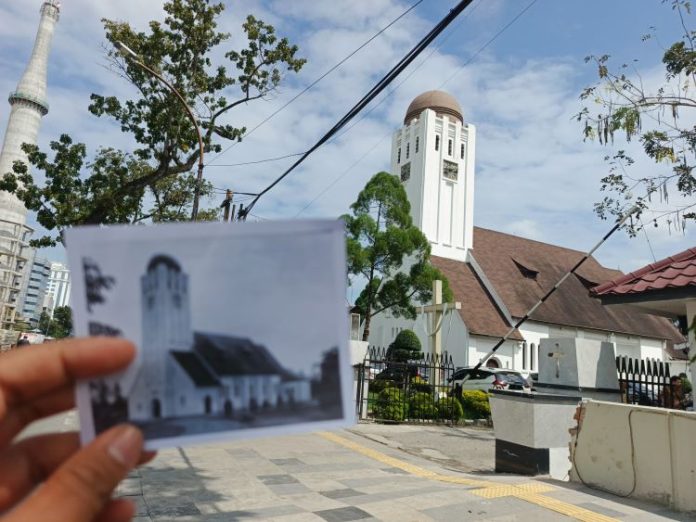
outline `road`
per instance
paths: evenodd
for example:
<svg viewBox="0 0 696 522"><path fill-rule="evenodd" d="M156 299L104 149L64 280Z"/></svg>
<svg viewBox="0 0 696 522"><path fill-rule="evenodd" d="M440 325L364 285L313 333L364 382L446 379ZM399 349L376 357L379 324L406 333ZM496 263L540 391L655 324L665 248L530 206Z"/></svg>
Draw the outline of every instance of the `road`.
<svg viewBox="0 0 696 522"><path fill-rule="evenodd" d="M635 521L688 519L659 506L622 499L563 482L508 475L497 475L485 470L490 457L480 456L479 471L461 472L466 462L458 445L466 445L470 435L450 428L393 426L385 429L374 426L358 426L354 430L278 437L162 451L154 462L132 473L119 487L117 494L132 499L138 507L136 522L168 520L179 521L232 521L237 520L322 521L383 520L387 521L532 520L536 522L574 519L602 522L628 519ZM56 418L32 428L32 433L54 430L64 431L75 426L75 414ZM471 443L481 448L489 434L479 431ZM445 439L454 441L443 445Z"/></svg>

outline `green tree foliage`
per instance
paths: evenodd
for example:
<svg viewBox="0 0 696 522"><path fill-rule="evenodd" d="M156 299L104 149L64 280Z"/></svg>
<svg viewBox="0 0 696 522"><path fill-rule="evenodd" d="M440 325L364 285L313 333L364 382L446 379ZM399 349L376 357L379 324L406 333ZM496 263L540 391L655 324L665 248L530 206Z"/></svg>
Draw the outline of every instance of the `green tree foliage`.
<svg viewBox="0 0 696 522"><path fill-rule="evenodd" d="M491 412L488 393L480 390L467 390L462 392L461 398L461 402L465 418L472 419L477 419L490 418Z"/></svg>
<svg viewBox="0 0 696 522"><path fill-rule="evenodd" d="M421 342L415 333L409 329L405 329L398 333L395 339L390 345L387 350L386 356L389 361L404 362L411 360L419 359L422 357Z"/></svg>
<svg viewBox="0 0 696 522"><path fill-rule="evenodd" d="M430 247L426 238L420 230L413 225L410 215L410 206L404 189L398 178L386 172L380 172L371 179L360 193L357 200L351 207L352 214L343 216L346 224L349 274L366 280L366 285L356 302L364 321L363 340L368 340L371 318L378 313L389 309L396 318L402 316L413 319L417 316L415 302L426 302L432 298L432 284L435 279L443 280L443 299L448 302L452 301L452 294L447 281L443 274L429 263Z"/></svg>
<svg viewBox="0 0 696 522"><path fill-rule="evenodd" d="M668 47L664 52L662 61L665 69L665 82L655 90L648 90L634 64L624 64L613 70L610 66L610 55L588 56L585 61L594 63L598 71L598 82L584 89L580 99L587 103L577 116L583 127L585 139L597 139L602 144L613 145L620 136L627 142L637 139L645 153L657 165L652 174L644 177L631 176L629 168L635 161L623 149L605 157L610 166L609 173L601 180L601 190L609 194L595 204L595 211L602 218L623 215L630 206L637 205L642 213L655 198L669 204L669 192L676 192L681 198L681 203L663 213L649 218L654 226L666 225L671 230L683 231L688 221L696 219L694 196L696 196L696 178L694 174L696 151L696 128L693 124L696 105L696 32L687 27L692 6L686 0L662 0L671 5L679 19L684 32L681 39ZM631 235L641 228L643 221L638 220L627 226ZM652 33L643 37L646 42L655 38Z"/></svg>
<svg viewBox="0 0 696 522"><path fill-rule="evenodd" d="M411 418L416 419L434 419L438 417L438 412L434 397L431 393L418 392L418 393L413 394L409 401L409 410Z"/></svg>
<svg viewBox="0 0 696 522"><path fill-rule="evenodd" d="M44 172L43 180L36 182L25 166L18 162L0 184L0 189L15 192L28 208L37 212L37 219L51 234L35 241L34 246L51 246L60 240L60 233L64 228L80 224L134 223L145 221L167 221L184 219L189 213L195 181L190 174L199 157L197 133L179 99L164 85L130 59L124 57L115 50L116 42L122 42L135 52L141 61L159 73L178 90L196 115L201 128L206 152L220 152L224 142L242 141L246 128L229 123L234 108L267 95L278 88L287 72L299 72L306 60L296 56L298 48L276 34L274 27L252 16L246 18L242 27L245 43L241 49L230 49L231 34L218 31L218 19L226 6L211 0L167 0L164 5L166 17L163 23L151 21L147 31L137 31L126 22L103 20L107 39L114 47L107 55L113 71L134 86L134 98L123 100L104 94L92 94L89 109L95 116L112 119L137 144L132 152L104 149L97 152L91 161L87 161L86 146L65 136L52 143L53 159L34 146L24 146L34 171ZM216 218L216 211L206 211L201 218ZM202 187L203 195L210 192L210 184ZM221 55L224 61L214 63Z"/></svg>
<svg viewBox="0 0 696 522"><path fill-rule="evenodd" d="M58 339L69 337L71 334L73 325L72 320L72 312L69 306L55 307L53 314L53 318L45 311L41 313L38 323L37 329L44 335Z"/></svg>

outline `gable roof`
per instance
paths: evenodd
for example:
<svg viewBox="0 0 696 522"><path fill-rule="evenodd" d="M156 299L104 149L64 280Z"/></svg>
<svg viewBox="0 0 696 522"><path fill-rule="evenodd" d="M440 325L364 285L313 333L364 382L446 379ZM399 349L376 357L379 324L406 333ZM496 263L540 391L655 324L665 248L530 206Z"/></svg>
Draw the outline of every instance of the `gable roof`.
<svg viewBox="0 0 696 522"><path fill-rule="evenodd" d="M517 318L523 317L564 274L584 256L582 252L486 229L474 227L473 256L510 314ZM594 258L589 258L577 272L579 277L569 277L549 299L535 311L531 319L538 322L613 332L683 343L683 337L669 320L635 311L628 307L619 305L607 307L589 294L588 287L621 276L621 272L602 267ZM456 299L462 302L461 317L472 333L498 337L510 329L491 296L467 263L432 257L433 265L441 269L449 280ZM522 264L528 271L519 270Z"/></svg>
<svg viewBox="0 0 696 522"><path fill-rule="evenodd" d="M198 353L189 351L170 351L171 354L174 359L193 381L195 385L200 387L219 386L220 382L217 378L201 359Z"/></svg>
<svg viewBox="0 0 696 522"><path fill-rule="evenodd" d="M694 247L659 261L600 285L592 290L592 295L599 296L635 294L643 294L668 289L680 289L692 287L696 290L696 247Z"/></svg>
<svg viewBox="0 0 696 522"><path fill-rule="evenodd" d="M202 356L208 364L220 376L257 375L279 375L284 376L287 372L264 346L257 344L246 338L242 338L215 334L196 332L194 336L194 350Z"/></svg>

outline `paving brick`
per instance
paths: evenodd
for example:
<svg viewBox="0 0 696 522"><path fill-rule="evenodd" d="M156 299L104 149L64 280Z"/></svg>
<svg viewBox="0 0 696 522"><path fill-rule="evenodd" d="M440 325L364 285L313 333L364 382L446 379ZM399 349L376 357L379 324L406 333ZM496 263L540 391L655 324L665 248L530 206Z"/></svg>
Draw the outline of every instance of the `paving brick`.
<svg viewBox="0 0 696 522"><path fill-rule="evenodd" d="M316 512L314 513L328 522L347 522L351 521L371 519L371 515L361 509L354 507L348 507L344 508L341 508Z"/></svg>

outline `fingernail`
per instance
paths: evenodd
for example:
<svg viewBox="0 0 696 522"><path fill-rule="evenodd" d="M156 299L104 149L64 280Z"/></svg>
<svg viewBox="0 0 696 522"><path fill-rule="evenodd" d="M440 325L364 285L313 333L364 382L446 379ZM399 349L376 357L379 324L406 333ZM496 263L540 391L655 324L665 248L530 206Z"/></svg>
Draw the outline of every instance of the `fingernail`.
<svg viewBox="0 0 696 522"><path fill-rule="evenodd" d="M142 436L139 430L132 426L128 426L123 428L110 444L107 451L113 459L129 469L134 467L138 462L142 452L143 440Z"/></svg>

